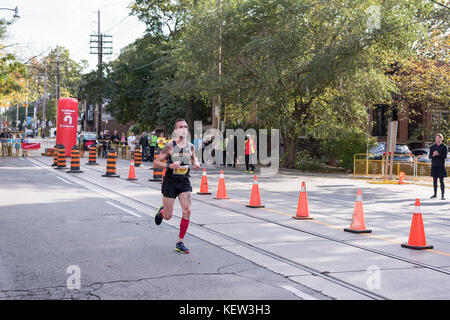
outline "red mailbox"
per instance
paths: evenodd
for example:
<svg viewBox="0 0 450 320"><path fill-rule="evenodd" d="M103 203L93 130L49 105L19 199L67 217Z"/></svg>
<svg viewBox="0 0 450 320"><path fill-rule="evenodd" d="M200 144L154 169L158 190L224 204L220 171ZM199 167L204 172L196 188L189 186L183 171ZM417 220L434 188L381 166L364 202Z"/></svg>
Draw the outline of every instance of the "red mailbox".
<svg viewBox="0 0 450 320"><path fill-rule="evenodd" d="M56 143L59 144L64 145L65 147L66 156L70 158L72 146L76 145L77 139L77 132L78 110L78 100L71 98L61 98L58 102L57 130Z"/></svg>

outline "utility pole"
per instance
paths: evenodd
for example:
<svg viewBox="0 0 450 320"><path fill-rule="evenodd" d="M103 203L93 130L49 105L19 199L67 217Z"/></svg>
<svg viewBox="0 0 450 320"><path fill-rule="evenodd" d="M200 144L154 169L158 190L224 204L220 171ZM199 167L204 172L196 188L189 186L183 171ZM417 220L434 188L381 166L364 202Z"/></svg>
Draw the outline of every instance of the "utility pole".
<svg viewBox="0 0 450 320"><path fill-rule="evenodd" d="M216 0L218 8L219 16L219 44L218 53L219 57L218 62L218 67L219 83L221 82L222 74L223 73L222 68L222 12L222 0ZM217 129L220 130L221 116L222 107L221 106L221 94L219 93L217 97L213 97L212 118L212 124L215 128L217 124ZM217 123L214 122L217 121Z"/></svg>
<svg viewBox="0 0 450 320"><path fill-rule="evenodd" d="M113 51L112 42L112 35L102 34L101 31L101 19L100 10L98 10L98 27L97 34L91 34L90 45L90 54L96 54L98 57L98 76L100 80L103 76L102 64L103 62L103 55L112 55ZM99 135L101 129L102 109L101 111L102 106L97 103L96 106L96 114L97 118L96 125L96 131Z"/></svg>
<svg viewBox="0 0 450 320"><path fill-rule="evenodd" d="M52 74L56 76L56 89L55 87L56 93L56 97L55 108L57 109L58 102L60 98L60 83L61 71L60 73L61 66L61 62L59 54L59 46L57 46L56 49L56 61L52 61L49 63L55 67L51 68L55 70L54 71ZM57 111L56 112L55 114L57 114Z"/></svg>
<svg viewBox="0 0 450 320"><path fill-rule="evenodd" d="M45 59L44 66L45 64L44 79L44 89L43 106L43 121L46 122L46 108L47 90L47 62Z"/></svg>
<svg viewBox="0 0 450 320"><path fill-rule="evenodd" d="M55 71L50 74L56 76L56 90L55 115L58 115L57 114L58 102L60 98L60 81L62 74L61 69L64 64L60 59L59 48L57 45L56 50L56 59L55 61L51 61L50 63L53 67L51 68ZM57 121L57 116L56 116L55 120L55 124ZM45 76L46 77L47 75L47 71Z"/></svg>

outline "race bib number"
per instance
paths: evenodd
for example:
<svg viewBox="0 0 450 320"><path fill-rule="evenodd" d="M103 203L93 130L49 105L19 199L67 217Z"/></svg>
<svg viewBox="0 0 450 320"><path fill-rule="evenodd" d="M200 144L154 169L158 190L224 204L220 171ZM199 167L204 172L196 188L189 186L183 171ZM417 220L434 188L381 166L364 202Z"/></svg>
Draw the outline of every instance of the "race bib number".
<svg viewBox="0 0 450 320"><path fill-rule="evenodd" d="M188 165L184 165L186 166L181 166L176 170L174 170L174 174L177 175L186 175L188 173L189 167Z"/></svg>

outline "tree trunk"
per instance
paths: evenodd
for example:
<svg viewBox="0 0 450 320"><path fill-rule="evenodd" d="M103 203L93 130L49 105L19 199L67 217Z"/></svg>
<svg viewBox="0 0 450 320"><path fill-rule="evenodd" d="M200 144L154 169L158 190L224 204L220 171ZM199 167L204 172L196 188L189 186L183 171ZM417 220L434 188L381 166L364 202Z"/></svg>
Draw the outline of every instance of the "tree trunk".
<svg viewBox="0 0 450 320"><path fill-rule="evenodd" d="M299 152L299 147L298 140L287 136L286 139L287 164L287 168L294 168L297 156L298 150Z"/></svg>

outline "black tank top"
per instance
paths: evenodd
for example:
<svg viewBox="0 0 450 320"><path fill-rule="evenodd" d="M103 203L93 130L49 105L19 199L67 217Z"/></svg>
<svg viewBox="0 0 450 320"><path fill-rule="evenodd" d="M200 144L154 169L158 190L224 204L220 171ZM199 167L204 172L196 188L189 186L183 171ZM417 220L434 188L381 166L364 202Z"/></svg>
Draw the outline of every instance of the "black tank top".
<svg viewBox="0 0 450 320"><path fill-rule="evenodd" d="M176 177L189 177L190 170L189 166L191 162L192 153L191 144L187 143L185 147L181 148L176 144L176 141L172 141L173 145L172 153L168 156L168 163L169 165L175 162L181 161L180 168L174 172L174 170L170 168L167 168L165 176Z"/></svg>

